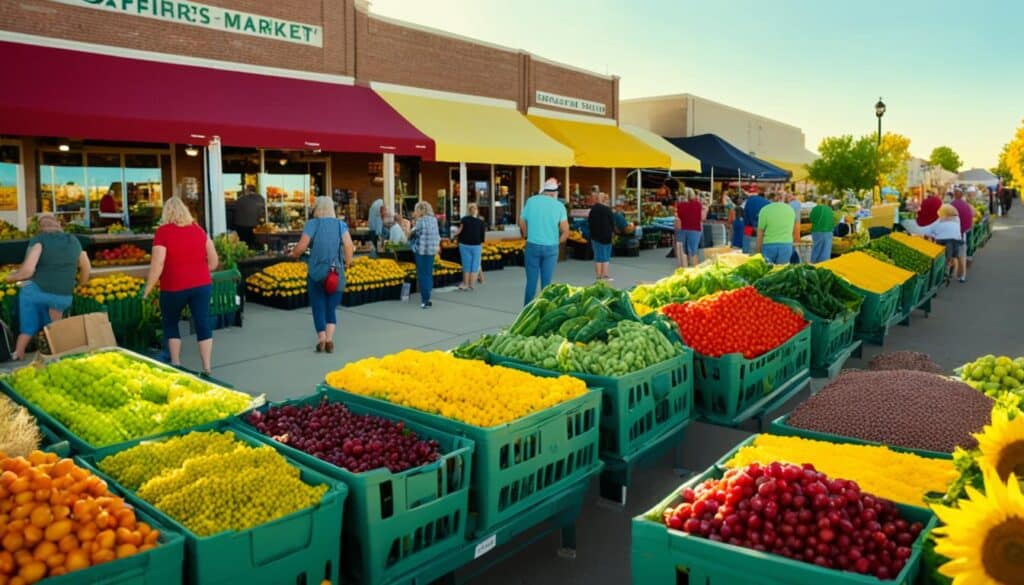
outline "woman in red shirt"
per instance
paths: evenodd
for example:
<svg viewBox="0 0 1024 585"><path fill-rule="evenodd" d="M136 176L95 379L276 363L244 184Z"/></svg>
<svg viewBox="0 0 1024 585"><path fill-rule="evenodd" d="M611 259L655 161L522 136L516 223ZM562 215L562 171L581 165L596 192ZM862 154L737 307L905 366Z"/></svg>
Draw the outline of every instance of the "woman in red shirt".
<svg viewBox="0 0 1024 585"><path fill-rule="evenodd" d="M210 309L212 286L211 271L218 267L219 261L213 242L202 228L195 223L189 210L181 199L176 196L164 202L161 223L154 237L149 274L144 294L147 298L158 282L160 286L160 305L164 336L172 364L180 366L181 339L178 326L184 306L188 306L195 323L199 352L204 373L210 374L212 354L212 333L210 325Z"/></svg>
<svg viewBox="0 0 1024 585"><path fill-rule="evenodd" d="M707 212L696 192L687 186L681 199L676 206L676 233L675 242L677 263L679 267L696 266L699 261L698 251L703 232L702 224Z"/></svg>

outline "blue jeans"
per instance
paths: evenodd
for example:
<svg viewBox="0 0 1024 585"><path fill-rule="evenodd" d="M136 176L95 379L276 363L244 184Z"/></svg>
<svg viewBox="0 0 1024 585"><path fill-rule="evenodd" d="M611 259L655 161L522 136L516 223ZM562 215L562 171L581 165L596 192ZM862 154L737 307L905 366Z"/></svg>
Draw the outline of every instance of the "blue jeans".
<svg viewBox="0 0 1024 585"><path fill-rule="evenodd" d="M433 286L433 281L434 255L422 254L414 254L418 287L421 295L421 303L430 303Z"/></svg>
<svg viewBox="0 0 1024 585"><path fill-rule="evenodd" d="M695 257L698 252L703 234L702 231L692 230L677 230L676 234L677 240L682 245L684 253L689 257Z"/></svg>
<svg viewBox="0 0 1024 585"><path fill-rule="evenodd" d="M50 323L49 308L65 312L72 304L72 295L59 295L45 292L33 281L21 288L18 295L19 311L19 325L20 333L29 336L35 335L44 327Z"/></svg>
<svg viewBox="0 0 1024 585"><path fill-rule="evenodd" d="M762 255L768 264L774 264L778 265L789 264L794 251L794 247L792 243L784 244L780 243L762 244Z"/></svg>
<svg viewBox="0 0 1024 585"><path fill-rule="evenodd" d="M458 247L459 250L463 273L467 273L471 274L479 272L481 268L481 263L482 245L469 245L459 244Z"/></svg>
<svg viewBox="0 0 1024 585"><path fill-rule="evenodd" d="M592 240L591 243L594 256L594 263L609 263L612 252L612 243L603 244Z"/></svg>
<svg viewBox="0 0 1024 585"><path fill-rule="evenodd" d="M742 251L746 254L752 254L755 252L756 240L756 236L748 236L744 234L742 242Z"/></svg>
<svg viewBox="0 0 1024 585"><path fill-rule="evenodd" d="M524 264L526 275L526 285L524 297L524 305L529 303L537 294L538 279L542 289L550 284L558 258L559 250L559 245L542 245L527 242L524 253Z"/></svg>
<svg viewBox="0 0 1024 585"><path fill-rule="evenodd" d="M812 232L812 250L810 262L814 264L826 261L831 258L831 254L833 238L832 232Z"/></svg>
<svg viewBox="0 0 1024 585"><path fill-rule="evenodd" d="M325 331L327 324L337 324L336 310L341 301L345 284L343 271L340 275L339 285L334 294L328 295L322 283L307 279L307 288L315 329L318 334Z"/></svg>
<svg viewBox="0 0 1024 585"><path fill-rule="evenodd" d="M180 339L179 324L182 312L186 305L189 307L196 331L197 341L203 341L212 338L210 310L212 291L212 285L209 284L179 291L167 292L161 290L159 300L164 337L165 341L171 339Z"/></svg>

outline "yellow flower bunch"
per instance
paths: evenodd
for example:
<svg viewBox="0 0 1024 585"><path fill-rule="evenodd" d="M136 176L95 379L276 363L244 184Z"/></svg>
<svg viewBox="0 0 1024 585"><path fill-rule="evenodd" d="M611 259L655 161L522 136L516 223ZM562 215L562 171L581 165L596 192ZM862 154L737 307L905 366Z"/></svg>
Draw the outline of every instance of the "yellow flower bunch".
<svg viewBox="0 0 1024 585"><path fill-rule="evenodd" d="M481 261L496 261L501 259L501 253L496 249L491 247L483 246L481 253Z"/></svg>
<svg viewBox="0 0 1024 585"><path fill-rule="evenodd" d="M5 281L6 277L17 269L18 265L14 264L11 264L0 267L0 299L7 297L13 297L17 295L19 291L18 286L14 283L6 283Z"/></svg>
<svg viewBox="0 0 1024 585"><path fill-rule="evenodd" d="M253 274L246 278L247 290L266 296L280 296L285 297L301 295L306 292L308 268L304 262L282 262L266 268L259 272Z"/></svg>
<svg viewBox="0 0 1024 585"><path fill-rule="evenodd" d="M918 251L932 258L937 258L945 253L945 247L920 237L913 236L900 232L893 232L888 236L892 239Z"/></svg>
<svg viewBox="0 0 1024 585"><path fill-rule="evenodd" d="M396 261L389 259L373 259L365 257L355 258L345 273L346 285L345 292L355 292L398 285L406 278L406 271L400 267Z"/></svg>
<svg viewBox="0 0 1024 585"><path fill-rule="evenodd" d="M915 273L878 260L862 252L852 252L822 263L818 267L827 269L837 274L855 286L870 292L881 294L903 284L909 279L914 277Z"/></svg>
<svg viewBox="0 0 1024 585"><path fill-rule="evenodd" d="M78 296L91 298L95 301L102 304L114 300L121 300L138 295L146 283L144 279L119 273L110 275L93 278L84 285L78 285L73 292Z"/></svg>
<svg viewBox="0 0 1024 585"><path fill-rule="evenodd" d="M572 377L543 378L508 368L488 365L480 361L459 359L445 352L407 350L379 358L368 358L347 364L344 368L327 374L326 381L332 387L367 396L485 428L504 424L575 398L588 392L585 383Z"/></svg>
<svg viewBox="0 0 1024 585"><path fill-rule="evenodd" d="M524 250L526 242L522 239L507 239L505 240L501 240L485 241L483 245L484 249L491 248L501 253L505 253Z"/></svg>
<svg viewBox="0 0 1024 585"><path fill-rule="evenodd" d="M912 454L893 451L885 446L842 444L792 437L763 434L757 437L751 445L741 448L731 460L726 463L726 467L742 467L755 462L765 464L777 461L797 464L810 463L819 471L830 477L856 481L864 492L902 503L920 506L925 495L930 492L945 492L949 483L959 476L951 460L925 458Z"/></svg>

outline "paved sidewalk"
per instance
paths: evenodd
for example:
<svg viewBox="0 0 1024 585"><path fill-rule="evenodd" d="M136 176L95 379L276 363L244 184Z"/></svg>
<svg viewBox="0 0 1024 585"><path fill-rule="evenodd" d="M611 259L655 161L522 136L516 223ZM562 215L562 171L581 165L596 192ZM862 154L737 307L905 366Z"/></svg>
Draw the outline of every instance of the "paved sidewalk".
<svg viewBox="0 0 1024 585"><path fill-rule="evenodd" d="M215 332L214 374L239 388L275 399L308 394L327 372L351 360L397 351L404 348L445 349L509 323L520 308L524 279L521 268L486 273L487 283L474 292L437 291L432 310L421 310L416 296L408 303L388 302L341 310L335 354L315 355L311 316L308 310L282 311L247 304L245 327ZM993 239L977 256L965 284L954 282L935 299L931 318L916 312L909 327L895 327L884 348L866 347L863 362L849 362L849 367L863 367L867 359L881 351L911 349L926 352L948 370L985 353L1024 355L1024 337L1020 333L1021 320L1016 304L1024 283L1018 252L1024 249L1024 215L998 221ZM669 494L683 480L674 473L671 455L637 473L625 509L598 505L594 486L579 522L577 559L570 561L556 556L557 538L550 535L503 562L473 582L498 585L527 584L624 584L630 582L630 520ZM689 428L679 450L683 467L694 470L705 468L750 433L696 423ZM627 288L639 281L652 281L673 271L674 260L664 258L665 249L642 252L638 259L613 258L612 271L616 286ZM588 285L592 280L591 263L569 260L558 265L555 280ZM187 342L186 365L197 366L193 343Z"/></svg>

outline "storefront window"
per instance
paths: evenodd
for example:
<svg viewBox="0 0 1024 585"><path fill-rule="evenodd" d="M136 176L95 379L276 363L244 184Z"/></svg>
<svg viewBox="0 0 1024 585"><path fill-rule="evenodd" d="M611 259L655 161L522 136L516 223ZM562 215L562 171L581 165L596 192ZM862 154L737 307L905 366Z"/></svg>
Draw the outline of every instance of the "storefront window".
<svg viewBox="0 0 1024 585"><path fill-rule="evenodd" d="M268 222L294 229L301 229L309 215L309 211L315 198L327 192L326 161L304 159L294 153L278 151L263 151L264 170L260 183L267 201Z"/></svg>
<svg viewBox="0 0 1024 585"><path fill-rule="evenodd" d="M129 213L130 225L138 227L149 226L155 226L158 222L162 208L163 196L161 164L159 155L153 154L126 154L124 173L125 181L126 203Z"/></svg>
<svg viewBox="0 0 1024 585"><path fill-rule="evenodd" d="M10 145L0 145L0 211L17 211L19 202L18 179L20 167L20 150L18 146Z"/></svg>
<svg viewBox="0 0 1024 585"><path fill-rule="evenodd" d="M86 151L86 153L50 151L40 151L39 180L39 210L58 213L64 222L75 222L91 227L105 226L120 222L137 230L145 230L154 226L159 218L164 192L164 161L168 158L160 154Z"/></svg>
<svg viewBox="0 0 1024 585"><path fill-rule="evenodd" d="M86 207L85 196L86 176L82 153L41 152L40 177L41 211L55 213L64 221L84 222Z"/></svg>

